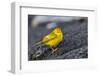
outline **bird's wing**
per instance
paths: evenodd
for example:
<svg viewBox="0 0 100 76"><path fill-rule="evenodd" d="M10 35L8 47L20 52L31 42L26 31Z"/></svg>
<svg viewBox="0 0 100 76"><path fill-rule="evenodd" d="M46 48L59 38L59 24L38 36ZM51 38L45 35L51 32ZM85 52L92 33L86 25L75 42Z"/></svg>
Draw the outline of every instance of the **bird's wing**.
<svg viewBox="0 0 100 76"><path fill-rule="evenodd" d="M44 37L42 42L47 42L57 37L57 35L56 34L52 32L53 33L51 33L48 35Z"/></svg>

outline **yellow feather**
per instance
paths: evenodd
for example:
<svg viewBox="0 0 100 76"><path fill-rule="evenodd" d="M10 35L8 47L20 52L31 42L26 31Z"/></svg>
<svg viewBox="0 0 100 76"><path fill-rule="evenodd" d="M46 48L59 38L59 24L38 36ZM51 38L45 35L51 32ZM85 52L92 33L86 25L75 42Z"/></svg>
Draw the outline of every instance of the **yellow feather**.
<svg viewBox="0 0 100 76"><path fill-rule="evenodd" d="M42 43L50 47L56 47L58 44L59 46L59 44L63 39L63 34L61 30L62 29L58 27L54 29L51 33L47 35L42 39Z"/></svg>

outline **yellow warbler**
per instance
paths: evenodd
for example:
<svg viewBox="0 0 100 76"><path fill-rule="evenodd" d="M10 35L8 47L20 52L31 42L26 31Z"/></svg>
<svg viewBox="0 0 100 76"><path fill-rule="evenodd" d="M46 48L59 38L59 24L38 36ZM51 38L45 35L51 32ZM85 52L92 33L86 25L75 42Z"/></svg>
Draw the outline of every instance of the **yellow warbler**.
<svg viewBox="0 0 100 76"><path fill-rule="evenodd" d="M33 45L35 46L42 43L43 44L48 46L52 49L52 53L58 50L57 49L56 47L60 44L58 43L62 42L63 38L63 33L60 27L55 28L50 34L49 34L44 37L43 38L43 39L35 44ZM55 48L56 48L56 49L55 50Z"/></svg>
<svg viewBox="0 0 100 76"><path fill-rule="evenodd" d="M60 45L59 44L63 39L63 35L62 31L60 27L58 27L54 29L51 33L47 35L42 39L42 43L48 46L54 51L54 49L52 49L58 46L56 45Z"/></svg>

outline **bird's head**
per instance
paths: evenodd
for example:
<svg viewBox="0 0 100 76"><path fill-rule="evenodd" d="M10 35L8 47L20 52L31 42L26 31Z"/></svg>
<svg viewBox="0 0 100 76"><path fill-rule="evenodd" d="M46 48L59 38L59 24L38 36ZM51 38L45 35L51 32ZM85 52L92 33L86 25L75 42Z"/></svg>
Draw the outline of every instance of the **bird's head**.
<svg viewBox="0 0 100 76"><path fill-rule="evenodd" d="M60 35L62 32L60 27L58 27L54 29L54 33L57 35Z"/></svg>

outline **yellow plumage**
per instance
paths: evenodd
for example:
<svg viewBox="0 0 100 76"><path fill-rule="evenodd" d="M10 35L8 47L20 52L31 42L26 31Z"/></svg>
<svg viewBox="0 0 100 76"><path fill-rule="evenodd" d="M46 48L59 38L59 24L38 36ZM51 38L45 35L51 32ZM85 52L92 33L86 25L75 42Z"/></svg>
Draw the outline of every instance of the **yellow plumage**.
<svg viewBox="0 0 100 76"><path fill-rule="evenodd" d="M43 38L42 40L38 42L33 45L34 46L41 44L43 44L49 46L52 50L52 54L58 50L58 48L55 48L60 44L58 43L62 42L63 38L63 33L61 29L61 28L58 27L56 28L49 34L44 37Z"/></svg>
<svg viewBox="0 0 100 76"><path fill-rule="evenodd" d="M57 47L58 44L59 46L59 44L63 39L63 34L61 30L62 29L58 27L54 29L51 33L47 35L42 39L42 43L52 48Z"/></svg>

